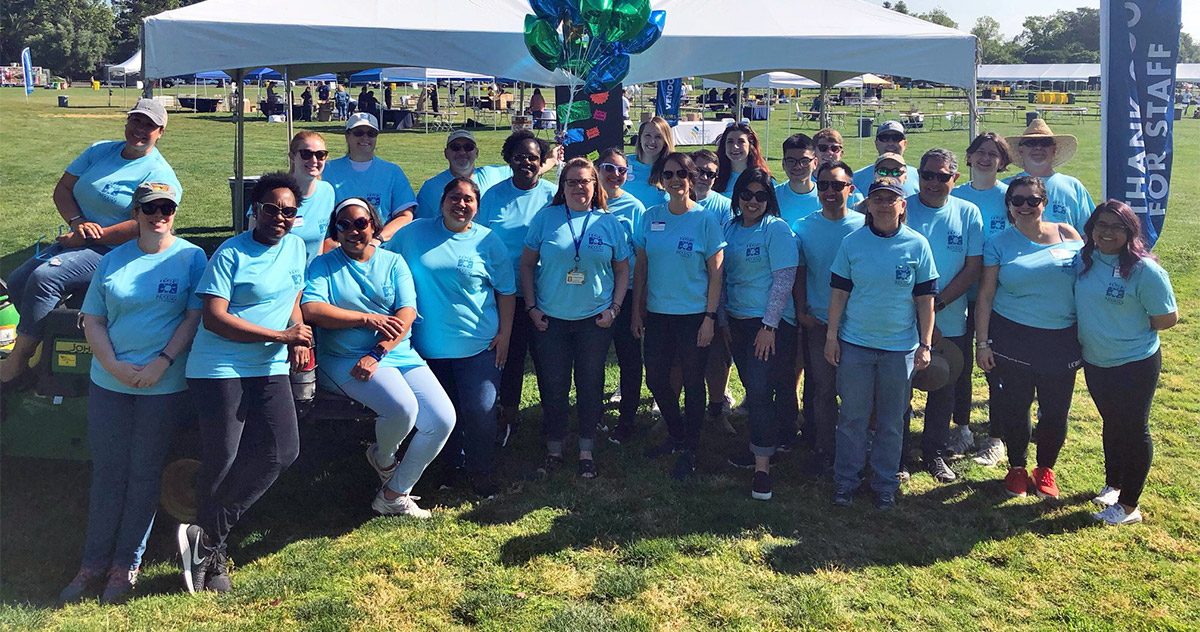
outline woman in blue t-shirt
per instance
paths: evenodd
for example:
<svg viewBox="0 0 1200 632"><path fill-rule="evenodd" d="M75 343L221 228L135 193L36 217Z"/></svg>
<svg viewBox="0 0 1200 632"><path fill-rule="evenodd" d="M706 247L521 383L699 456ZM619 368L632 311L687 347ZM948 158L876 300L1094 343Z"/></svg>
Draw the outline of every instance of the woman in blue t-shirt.
<svg viewBox="0 0 1200 632"><path fill-rule="evenodd" d="M628 287L630 246L627 228L609 211L596 167L585 158L577 157L565 163L552 204L540 210L530 223L520 263L520 278L526 299L526 312L534 327L538 382L543 409L543 431L547 452L544 469L550 471L561 465L568 418L572 369L574 373L579 429L579 476L595 479L597 472L593 455L595 433L603 413L604 365L612 338L612 324L618 315Z"/></svg>
<svg viewBox="0 0 1200 632"><path fill-rule="evenodd" d="M643 339L645 345L646 383L658 404L669 433L668 441L647 451L651 458L674 453L679 454L671 475L680 481L694 474L695 456L705 411L705 369L710 345L714 336L721 283L724 238L717 220L692 199L691 182L696 176L696 167L689 155L675 152L667 155L655 165L651 181L666 189L670 201L647 209L634 235L637 247L634 280L633 312L630 327L635 338ZM677 357L682 368L684 407L682 415L679 406L679 393L671 385L671 371Z"/></svg>
<svg viewBox="0 0 1200 632"><path fill-rule="evenodd" d="M299 184L303 195L291 233L304 239L306 250L306 265L323 252L336 246L332 241L327 241L326 235L335 203L335 191L332 185L321 178L329 153L322 135L316 131L304 130L295 134L290 143L288 156L291 174Z"/></svg>
<svg viewBox="0 0 1200 632"><path fill-rule="evenodd" d="M187 352L200 320L200 302L193 292L206 264L202 249L172 234L177 191L168 183L148 182L136 188L132 215L138 230L137 239L118 246L101 259L82 308L86 336L92 350L91 381L88 394L88 433L93 469L86 543L80 571L59 596L63 603L79 600L108 577L101 601L106 604L124 598L136 582L142 557L158 503L162 467L187 386L183 373Z"/></svg>
<svg viewBox="0 0 1200 632"><path fill-rule="evenodd" d="M623 186L625 192L636 198L647 208L665 201L666 197L663 191L651 183L651 173L658 159L675 151L672 131L669 123L663 117L655 116L640 124L635 142L635 152L626 156L627 164L629 169L627 181Z"/></svg>
<svg viewBox="0 0 1200 632"><path fill-rule="evenodd" d="M865 226L844 237L831 267L831 294L824 357L836 370L837 393L841 399L834 460L835 505L847 507L860 483L860 476L868 457L874 474L871 485L876 493L875 507L884 511L894 506L901 460L904 419L911 397L911 375L929 365L934 322L933 310L938 275L929 243L919 232L905 225L907 211L903 186L897 178L880 177L871 185L864 205L867 211ZM874 434L868 429L874 419Z"/></svg>
<svg viewBox="0 0 1200 632"><path fill-rule="evenodd" d="M733 123L728 126L718 139L717 143L718 165L718 173L712 185L712 190L724 194L729 194L740 174L748 168L756 167L770 175L770 170L762 155L758 138L752 127L747 123Z"/></svg>
<svg viewBox="0 0 1200 632"><path fill-rule="evenodd" d="M1024 176L1012 180L1006 195L1010 227L986 242L975 315L976 361L995 383L989 405L992 419L1006 444L1009 466L1004 485L1011 496L1024 496L1030 488L1040 497L1059 497L1053 469L1067 434L1067 421L1076 373L1081 362L1073 294L1079 249L1084 245L1071 224L1046 221L1042 216L1046 202L1046 188L1040 177ZM1031 479L1026 466L1031 427L1029 411L1036 393L1040 414L1037 435L1037 464Z"/></svg>
<svg viewBox="0 0 1200 632"><path fill-rule="evenodd" d="M472 490L481 497L492 497L498 490L493 467L497 419L496 400L512 329L515 300L515 280L504 242L487 228L474 221L480 199L479 186L469 177L455 177L442 188L439 217L417 219L398 233L385 247L403 256L412 273L421 321L413 329L413 346L425 360L454 403L458 421L441 454L443 482L451 483L459 469L465 470Z"/></svg>
<svg viewBox="0 0 1200 632"><path fill-rule="evenodd" d="M1142 522L1138 502L1151 466L1153 445L1148 425L1150 410L1162 363L1158 332L1176 325L1179 316L1169 277L1143 243L1140 218L1124 203L1112 199L1098 206L1085 224L1086 242L1080 253L1080 271L1075 283L1075 300L1086 384L1103 422L1103 442L1105 462L1105 487L1092 502L1104 509L1091 515L1097 520L1114 526Z"/></svg>
<svg viewBox="0 0 1200 632"><path fill-rule="evenodd" d="M782 420L795 419L798 413L795 373L798 346L795 309L792 295L799 255L794 235L780 216L780 210L769 174L756 167L743 172L734 185L732 206L733 218L725 229L724 288L720 313L730 335L730 348L745 390L750 424L750 451L753 455L752 498L768 501L772 496L769 469L770 458L774 455L779 434L778 425Z"/></svg>
<svg viewBox="0 0 1200 632"><path fill-rule="evenodd" d="M613 326L613 343L620 371L619 388L612 398L618 401L619 415L618 422L609 437L610 441L617 444L626 443L635 432L637 410L640 402L642 385L642 343L632 335L629 325L632 312L632 292L626 292L624 301L618 311L618 317ZM633 232L640 223L645 210L643 203L622 188L629 174L627 160L620 147L611 147L600 152L595 162L606 197L608 209L628 231L631 253L633 248ZM629 264L631 285L634 261L631 257Z"/></svg>
<svg viewBox="0 0 1200 632"><path fill-rule="evenodd" d="M415 291L411 272L401 255L377 247L374 240L385 225L370 201L352 197L339 203L328 235L341 246L317 258L310 266L300 307L307 321L317 328L318 381L328 390L342 393L376 412L376 441L366 449L366 459L383 484L370 505L379 514L429 518L432 513L419 507L410 492L426 468L440 452L455 424L453 404L429 367L411 346L410 329L417 316ZM402 459L397 460L397 450L415 426L416 431Z"/></svg>

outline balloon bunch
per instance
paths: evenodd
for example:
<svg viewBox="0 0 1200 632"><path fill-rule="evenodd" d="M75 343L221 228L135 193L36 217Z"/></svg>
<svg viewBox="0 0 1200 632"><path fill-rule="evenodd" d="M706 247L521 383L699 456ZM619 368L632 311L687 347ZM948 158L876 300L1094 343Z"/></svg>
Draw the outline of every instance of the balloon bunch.
<svg viewBox="0 0 1200 632"><path fill-rule="evenodd" d="M651 11L649 0L529 0L534 14L525 17L524 41L533 58L548 70L562 69L578 84L584 84L585 92L591 94L607 91L618 85L628 72L631 54L641 53L654 44L662 34L666 12L661 10Z"/></svg>

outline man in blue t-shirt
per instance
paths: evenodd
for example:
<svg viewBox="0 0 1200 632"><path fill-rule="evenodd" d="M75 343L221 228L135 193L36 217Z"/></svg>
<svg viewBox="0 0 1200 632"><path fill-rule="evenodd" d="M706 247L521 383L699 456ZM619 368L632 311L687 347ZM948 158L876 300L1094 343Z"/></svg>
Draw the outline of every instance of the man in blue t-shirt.
<svg viewBox="0 0 1200 632"><path fill-rule="evenodd" d="M783 143L783 167L788 179L775 187L776 197L779 205L780 217L789 225L813 212L820 210L821 206L817 193L813 176L817 163L814 144L811 138L801 132L790 136Z"/></svg>
<svg viewBox="0 0 1200 632"><path fill-rule="evenodd" d="M447 138L444 154L448 163L448 169L425 181L416 196L417 204L415 218L437 217L441 216L440 203L444 188L454 177L469 177L478 185L482 197L493 185L512 177L513 173L509 165L489 165L481 167L474 166L479 154L476 139L469 130L454 130Z"/></svg>
<svg viewBox="0 0 1200 632"><path fill-rule="evenodd" d="M417 201L409 180L402 169L394 163L376 157L376 143L380 128L377 117L364 111L350 116L345 126L345 136L348 150L346 156L327 162L322 178L334 186L337 202L352 197L358 197L371 202L387 223L377 236L382 241L387 241L395 231L412 220Z"/></svg>
<svg viewBox="0 0 1200 632"><path fill-rule="evenodd" d="M906 133L902 123L893 120L885 122L879 126L876 132L875 144L879 157L873 165L869 165L860 169L854 173L853 181L856 191L867 192L872 182L879 176L887 176L899 178L905 194L909 196L916 194L919 190L914 177L905 177L905 174L915 174L916 169L904 163L903 155L907 146ZM886 173L879 172L880 167L879 160L890 153L898 156L897 160L902 170L898 171L896 167L890 167Z"/></svg>
<svg viewBox="0 0 1200 632"><path fill-rule="evenodd" d="M1078 140L1072 135L1055 135L1043 119L1033 119L1023 134L1006 138L1009 146L1018 149L1013 162L1024 171L1004 180L1009 184L1014 178L1029 175L1041 178L1046 186L1046 200L1043 215L1044 219L1051 222L1064 222L1072 225L1080 234L1084 234L1084 226L1095 207L1092 197L1078 179L1068 175L1055 172L1055 168L1069 161L1075 154Z"/></svg>

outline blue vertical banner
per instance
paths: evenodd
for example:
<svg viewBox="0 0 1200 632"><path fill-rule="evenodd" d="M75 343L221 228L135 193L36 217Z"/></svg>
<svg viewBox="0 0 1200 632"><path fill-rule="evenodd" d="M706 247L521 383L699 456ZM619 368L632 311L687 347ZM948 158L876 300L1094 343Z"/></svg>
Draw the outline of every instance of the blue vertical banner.
<svg viewBox="0 0 1200 632"><path fill-rule="evenodd" d="M1152 247L1162 232L1168 201L1173 153L1174 90L1181 21L1181 0L1101 0L1101 17L1103 197L1124 201L1141 217L1147 243Z"/></svg>
<svg viewBox="0 0 1200 632"><path fill-rule="evenodd" d="M657 81L656 114L667 120L671 125L675 125L679 119L682 96L682 78Z"/></svg>
<svg viewBox="0 0 1200 632"><path fill-rule="evenodd" d="M34 91L34 81L32 68L30 48L27 47L22 50L20 57L22 66L24 86L26 97Z"/></svg>

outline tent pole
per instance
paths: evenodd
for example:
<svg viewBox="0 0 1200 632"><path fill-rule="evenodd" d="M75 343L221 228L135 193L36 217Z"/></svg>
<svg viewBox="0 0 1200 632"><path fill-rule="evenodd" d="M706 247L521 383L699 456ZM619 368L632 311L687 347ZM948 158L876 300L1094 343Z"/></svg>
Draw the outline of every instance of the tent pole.
<svg viewBox="0 0 1200 632"><path fill-rule="evenodd" d="M978 111L977 104L977 100L974 87L967 91L967 96L969 115L969 136L968 143L972 142L977 135L977 117Z"/></svg>
<svg viewBox="0 0 1200 632"><path fill-rule="evenodd" d="M764 161L769 161L770 139L770 135L771 103L772 88L770 88L768 83L767 100L767 111L768 115L766 123L765 145L763 149L763 157Z"/></svg>
<svg viewBox="0 0 1200 632"><path fill-rule="evenodd" d="M744 71L739 71L739 75L736 93L737 112L736 112L734 117L735 121L740 122L743 117L744 107L742 94L743 90L744 76Z"/></svg>
<svg viewBox="0 0 1200 632"><path fill-rule="evenodd" d="M293 119L292 121L293 104L291 86L289 79L289 67L285 66L283 70L283 86L286 93L285 101L286 103L286 110L285 114L286 120L286 128L287 134L286 141L289 145L293 134Z"/></svg>
<svg viewBox="0 0 1200 632"><path fill-rule="evenodd" d="M819 116L820 126L822 128L830 127L828 108L828 88L829 78L828 71L823 70L821 74L821 80L820 93L821 107Z"/></svg>
<svg viewBox="0 0 1200 632"><path fill-rule="evenodd" d="M246 206L244 197L244 87L243 80L245 69L236 69L234 75L236 99L235 108L236 134L234 158L234 178L233 201L235 211L233 221L233 229L235 234L241 232L245 225L245 218L243 210Z"/></svg>

